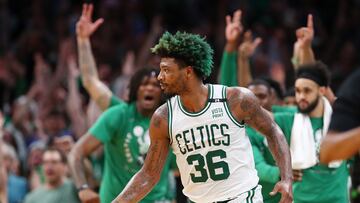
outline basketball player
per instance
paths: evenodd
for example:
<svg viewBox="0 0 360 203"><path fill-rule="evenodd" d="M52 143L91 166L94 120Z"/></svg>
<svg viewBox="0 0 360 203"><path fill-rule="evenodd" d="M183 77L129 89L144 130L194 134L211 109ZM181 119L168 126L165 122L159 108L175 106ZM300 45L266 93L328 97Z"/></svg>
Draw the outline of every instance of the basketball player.
<svg viewBox="0 0 360 203"><path fill-rule="evenodd" d="M255 128L267 137L270 148L280 169L281 179L275 186L272 195L278 192L282 193L281 203L292 202L292 175L289 149L286 141L281 131L264 109L260 107L259 102L251 92L244 88L230 88L220 85L204 84L202 80L211 74L213 51L207 42L198 35L177 32L174 36L166 31L152 51L161 57L160 70L158 77L162 90L169 95L177 95L168 100L167 104L160 106L153 115L150 125L150 133L151 143L144 166L131 180L122 192L113 202L139 202L151 189L158 182L170 145L175 154L182 181L184 194L193 202L262 202L261 188L258 184L258 178L254 165L253 155L250 142L245 133L244 122Z"/></svg>

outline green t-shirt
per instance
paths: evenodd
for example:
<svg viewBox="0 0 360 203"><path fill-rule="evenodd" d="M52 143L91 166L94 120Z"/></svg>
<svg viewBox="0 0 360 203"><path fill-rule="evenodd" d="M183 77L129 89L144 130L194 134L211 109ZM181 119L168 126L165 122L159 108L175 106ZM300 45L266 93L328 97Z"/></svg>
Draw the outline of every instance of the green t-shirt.
<svg viewBox="0 0 360 203"><path fill-rule="evenodd" d="M303 174L302 181L298 182L294 182L293 187L294 203L344 203L349 202L347 185L349 173L345 162L343 162L340 167L336 168L330 168L326 165L320 164L320 163L310 168L302 170ZM294 113L279 113L273 115L276 122L280 127L283 131L288 141L291 140L291 132L294 120ZM314 138L318 153L321 140L317 134L322 130L323 124L323 118L310 118L311 122L314 132Z"/></svg>
<svg viewBox="0 0 360 203"><path fill-rule="evenodd" d="M281 197L280 194L273 196L269 194L273 189L275 185L280 179L280 172L270 151L265 137L252 128L246 125L246 132L251 142L254 156L255 166L258 173L259 179L259 183L262 187L262 194L264 203L278 203Z"/></svg>
<svg viewBox="0 0 360 203"><path fill-rule="evenodd" d="M280 113L285 112L283 113L287 112L290 113L294 113L298 112L298 110L296 106L287 106L273 105L272 108L272 112L275 113Z"/></svg>
<svg viewBox="0 0 360 203"><path fill-rule="evenodd" d="M28 194L25 199L24 203L76 203L80 203L80 201L78 197L77 191L73 183L68 180L65 180L63 185L56 189L48 189L43 186Z"/></svg>
<svg viewBox="0 0 360 203"><path fill-rule="evenodd" d="M142 116L139 112L138 114L135 103L128 104L124 103L121 105L117 105L105 111L99 118L94 125L90 128L89 133L102 142L104 146L105 162L104 172L100 190L100 196L101 202L106 203L111 202L124 188L136 172L140 170L143 164L147 150L150 144L150 138L147 130L149 126L150 118ZM165 200L168 194L168 177L170 165L169 156L164 168L159 182L148 195L144 198L142 202L153 202L156 200Z"/></svg>

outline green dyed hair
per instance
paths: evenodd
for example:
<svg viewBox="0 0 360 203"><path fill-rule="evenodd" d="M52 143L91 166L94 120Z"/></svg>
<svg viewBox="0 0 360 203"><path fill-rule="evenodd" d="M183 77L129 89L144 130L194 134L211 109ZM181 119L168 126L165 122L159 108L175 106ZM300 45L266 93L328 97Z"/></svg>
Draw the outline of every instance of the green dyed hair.
<svg viewBox="0 0 360 203"><path fill-rule="evenodd" d="M153 47L151 51L161 57L168 57L182 60L185 64L194 67L195 73L203 79L207 78L211 74L213 66L213 50L210 46L205 40L205 39L196 34L187 33L178 31L174 36L170 32L165 32L160 39L158 44Z"/></svg>

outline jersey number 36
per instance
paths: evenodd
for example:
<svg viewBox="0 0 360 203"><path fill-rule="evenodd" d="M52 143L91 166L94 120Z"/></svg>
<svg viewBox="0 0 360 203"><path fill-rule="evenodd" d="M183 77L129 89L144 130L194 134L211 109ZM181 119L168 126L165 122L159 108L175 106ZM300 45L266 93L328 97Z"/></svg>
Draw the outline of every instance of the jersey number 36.
<svg viewBox="0 0 360 203"><path fill-rule="evenodd" d="M222 159L226 158L226 152L223 150L216 150L214 151L209 151L205 156L205 157L200 154L194 154L187 157L187 161L189 165L194 165L194 166L196 170L201 175L195 175L194 173L190 173L191 179L194 183L205 182L210 178L215 181L227 179L230 175L228 163L224 161L220 160ZM213 161L218 157L220 161ZM206 168L207 165L207 170Z"/></svg>

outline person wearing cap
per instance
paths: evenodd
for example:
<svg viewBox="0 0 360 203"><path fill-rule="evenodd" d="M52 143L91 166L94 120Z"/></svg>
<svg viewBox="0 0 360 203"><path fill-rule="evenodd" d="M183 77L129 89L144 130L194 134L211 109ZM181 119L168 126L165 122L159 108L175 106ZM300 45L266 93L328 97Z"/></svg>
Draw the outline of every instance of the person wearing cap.
<svg viewBox="0 0 360 203"><path fill-rule="evenodd" d="M308 202L324 203L327 202L338 203L349 202L348 191L348 181L349 173L345 161L337 161L324 165L319 162L319 155L321 142L327 134L330 122L332 112L332 108L329 101L324 95L329 85L329 75L326 65L319 61L314 63L300 66L296 72L295 89L295 97L299 113L282 113L274 114L274 119L283 131L290 146L292 161L292 166L296 180L293 185L294 199L295 203Z"/></svg>

